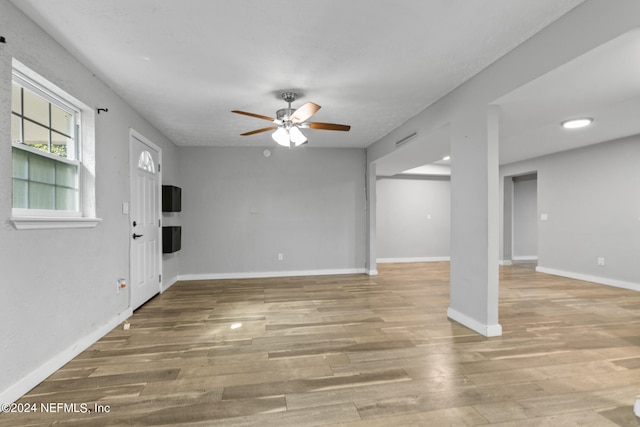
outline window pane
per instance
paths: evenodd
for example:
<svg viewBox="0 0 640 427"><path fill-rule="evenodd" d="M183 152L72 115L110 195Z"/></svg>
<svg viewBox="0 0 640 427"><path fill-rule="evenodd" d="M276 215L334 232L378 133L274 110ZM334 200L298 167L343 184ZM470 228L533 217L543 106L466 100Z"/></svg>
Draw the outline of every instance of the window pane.
<svg viewBox="0 0 640 427"><path fill-rule="evenodd" d="M25 120L24 123L24 139L23 143L47 152L49 151L48 145L49 141L49 130L46 128L36 124L30 122Z"/></svg>
<svg viewBox="0 0 640 427"><path fill-rule="evenodd" d="M39 96L24 88L23 93L24 101L24 116L44 125L49 127L49 102Z"/></svg>
<svg viewBox="0 0 640 427"><path fill-rule="evenodd" d="M12 178L28 179L28 154L24 151L16 148L12 148Z"/></svg>
<svg viewBox="0 0 640 427"><path fill-rule="evenodd" d="M17 143L22 141L21 134L21 118L12 113L11 118L11 142Z"/></svg>
<svg viewBox="0 0 640 427"><path fill-rule="evenodd" d="M30 181L42 183L53 184L55 183L55 161L44 157L31 154L29 161L29 177Z"/></svg>
<svg viewBox="0 0 640 427"><path fill-rule="evenodd" d="M38 89L39 83L21 84L22 78L15 73L12 83L11 143L18 143L12 149L12 167L13 207L23 209L54 210L63 210L78 211L80 195L79 165L66 163L69 160L79 160L79 148L75 140L76 124L79 120L74 107L69 107L63 102L58 102L55 96L50 99L43 88L42 94ZM55 156L45 155L41 152L55 154L68 160L57 160ZM26 146L42 151L35 152Z"/></svg>
<svg viewBox="0 0 640 427"><path fill-rule="evenodd" d="M21 105L20 86L18 85L14 82L12 82L12 111L17 112L15 113L21 114Z"/></svg>
<svg viewBox="0 0 640 427"><path fill-rule="evenodd" d="M77 210L78 191L74 189L65 188L61 187L56 187L56 210Z"/></svg>
<svg viewBox="0 0 640 427"><path fill-rule="evenodd" d="M72 143L71 139L56 132L51 131L51 153L67 158L70 157L74 157L68 155L68 146L72 147Z"/></svg>
<svg viewBox="0 0 640 427"><path fill-rule="evenodd" d="M73 189L77 189L78 185L77 184L78 180L76 179L78 167L76 165L66 164L61 162L57 162L56 167L56 185L66 187Z"/></svg>
<svg viewBox="0 0 640 427"><path fill-rule="evenodd" d="M143 151L140 155L138 162L138 168L139 168L146 171L151 173L155 173L155 167L153 159L151 155L148 151Z"/></svg>
<svg viewBox="0 0 640 427"><path fill-rule="evenodd" d="M55 105L51 104L51 128L68 136L73 136L73 116L68 112L63 110Z"/></svg>
<svg viewBox="0 0 640 427"><path fill-rule="evenodd" d="M17 179L13 179L13 208L21 208L25 209L29 207L28 204L28 183L29 182Z"/></svg>
<svg viewBox="0 0 640 427"><path fill-rule="evenodd" d="M49 209L51 210L55 209L55 187L52 185L36 183L37 182L29 182L29 208L34 209Z"/></svg>

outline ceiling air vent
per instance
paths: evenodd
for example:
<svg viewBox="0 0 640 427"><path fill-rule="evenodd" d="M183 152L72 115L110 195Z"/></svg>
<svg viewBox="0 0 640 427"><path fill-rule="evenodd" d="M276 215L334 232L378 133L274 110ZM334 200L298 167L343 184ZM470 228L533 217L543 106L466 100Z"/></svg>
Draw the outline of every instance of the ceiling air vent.
<svg viewBox="0 0 640 427"><path fill-rule="evenodd" d="M417 136L417 132L415 132L403 138L395 143L396 148L406 143L412 139Z"/></svg>

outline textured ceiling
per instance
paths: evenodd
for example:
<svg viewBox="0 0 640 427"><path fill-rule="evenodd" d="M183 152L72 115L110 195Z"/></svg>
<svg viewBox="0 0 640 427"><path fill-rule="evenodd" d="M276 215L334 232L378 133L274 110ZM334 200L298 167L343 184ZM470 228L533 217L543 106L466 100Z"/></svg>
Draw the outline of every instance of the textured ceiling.
<svg viewBox="0 0 640 427"><path fill-rule="evenodd" d="M619 138L640 134L640 43L640 29L636 29L616 38L524 85L494 101L500 107L500 136L499 155L501 165L613 140ZM387 176L436 161L449 152L449 135L446 127L415 139L376 162L378 174ZM589 117L594 119L593 124L587 128L572 130L563 129L560 122L577 117ZM423 173L430 174L434 172L428 168Z"/></svg>
<svg viewBox="0 0 640 427"><path fill-rule="evenodd" d="M242 138L239 133L267 126L269 122L230 113L233 108L270 116L287 105L278 97L282 89L296 89L304 95L293 107L310 100L324 107L313 117L317 121L351 124L350 133L307 130L310 147L367 147L580 3L582 0L341 0L310 1L256 0L219 1L207 0L170 1L166 0L15 0L15 4L178 145L273 146L269 132Z"/></svg>
<svg viewBox="0 0 640 427"><path fill-rule="evenodd" d="M640 42L640 30L633 30L598 47L502 97L494 102L501 107L500 146L501 163L507 163L620 138L640 133ZM573 130L563 129L560 125L562 121L579 117L590 117L594 119L593 125L583 129Z"/></svg>

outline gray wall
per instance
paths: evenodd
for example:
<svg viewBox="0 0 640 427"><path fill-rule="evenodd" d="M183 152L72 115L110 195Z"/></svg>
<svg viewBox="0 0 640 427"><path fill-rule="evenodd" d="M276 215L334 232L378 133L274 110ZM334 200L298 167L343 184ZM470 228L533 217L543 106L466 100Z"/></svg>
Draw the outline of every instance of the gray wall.
<svg viewBox="0 0 640 427"><path fill-rule="evenodd" d="M520 177L514 177L513 194L513 260L528 260L537 259L537 224L538 220L537 211L537 179L536 175L528 175Z"/></svg>
<svg viewBox="0 0 640 427"><path fill-rule="evenodd" d="M640 135L603 143L579 149L503 166L500 173L504 176L515 175L523 171L537 170L538 182L538 264L539 270L640 290L640 269L637 264L640 257L640 190ZM598 257L605 258L605 266L597 266ZM547 221L540 221L541 214L547 214Z"/></svg>
<svg viewBox="0 0 640 427"><path fill-rule="evenodd" d="M377 195L377 245L378 262L393 261L424 261L446 259L450 256L450 182L448 177L437 178L403 177L379 178L376 183Z"/></svg>
<svg viewBox="0 0 640 427"><path fill-rule="evenodd" d="M164 180L175 181L175 146L145 121L119 97L10 3L0 0L0 28L8 43L0 45L0 163L0 271L2 275L0 306L0 402L20 395L29 384L34 385L62 364L100 331L112 324L129 306L128 292L116 293L116 282L119 277L129 277L129 218L122 214L122 203L129 200L128 158L129 154L129 127L133 128L163 148ZM10 224L12 192L11 175L10 113L12 56L88 106L106 108L110 111L96 116L96 213L103 221L94 229L41 230L17 230ZM175 257L165 257L164 267L169 277L178 275Z"/></svg>
<svg viewBox="0 0 640 427"><path fill-rule="evenodd" d="M183 211L181 215L183 234L180 269L182 278L238 277L256 275L288 275L300 273L321 273L364 271L365 253L365 154L363 149L324 149L305 147L295 150L273 148L269 157L263 155L263 148L191 148L180 148L180 174L183 187ZM283 253L283 261L278 260L278 253Z"/></svg>

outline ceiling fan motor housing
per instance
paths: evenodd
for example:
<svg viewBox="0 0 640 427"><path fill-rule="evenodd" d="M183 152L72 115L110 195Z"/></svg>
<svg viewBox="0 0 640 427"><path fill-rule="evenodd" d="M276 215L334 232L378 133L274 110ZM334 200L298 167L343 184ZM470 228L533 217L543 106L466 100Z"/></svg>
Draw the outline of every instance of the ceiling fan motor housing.
<svg viewBox="0 0 640 427"><path fill-rule="evenodd" d="M290 118L295 110L291 108L285 108L281 109L276 112L276 116L277 120L280 120L285 126L290 127L292 123Z"/></svg>

